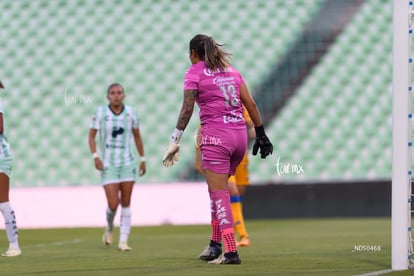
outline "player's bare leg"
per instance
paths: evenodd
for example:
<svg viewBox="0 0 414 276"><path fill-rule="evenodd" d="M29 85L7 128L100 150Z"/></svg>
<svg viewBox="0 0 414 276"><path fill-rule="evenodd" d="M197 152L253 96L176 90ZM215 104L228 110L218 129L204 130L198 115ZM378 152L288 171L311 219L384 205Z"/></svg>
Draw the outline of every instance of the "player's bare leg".
<svg viewBox="0 0 414 276"><path fill-rule="evenodd" d="M9 178L5 173L0 173L0 210L4 218L6 232L9 243L9 248L6 252L2 254L2 256L9 257L19 256L22 253L19 247L18 240L18 234L16 220L14 211L11 206L9 200Z"/></svg>
<svg viewBox="0 0 414 276"><path fill-rule="evenodd" d="M119 202L119 196L120 184L116 183L112 183L114 184L108 184L104 185L104 188L107 200L107 204L108 206L106 211L106 215L107 225L104 232L102 240L105 245L109 245L112 244L113 240L113 234L114 220Z"/></svg>

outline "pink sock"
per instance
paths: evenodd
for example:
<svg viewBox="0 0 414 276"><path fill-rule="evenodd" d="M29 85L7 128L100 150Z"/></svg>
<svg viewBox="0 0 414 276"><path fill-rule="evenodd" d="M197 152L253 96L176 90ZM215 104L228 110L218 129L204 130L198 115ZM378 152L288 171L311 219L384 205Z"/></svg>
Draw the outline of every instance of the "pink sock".
<svg viewBox="0 0 414 276"><path fill-rule="evenodd" d="M230 252L236 252L237 250L234 233L234 228L227 228L229 229L225 229L222 233L223 238L225 247L225 253Z"/></svg>
<svg viewBox="0 0 414 276"><path fill-rule="evenodd" d="M211 191L209 191L210 199L211 217L211 225L212 229L211 240L221 244L222 240L220 233L219 223L217 217L216 209L214 203L213 205L213 200L211 196Z"/></svg>
<svg viewBox="0 0 414 276"><path fill-rule="evenodd" d="M225 252L237 252L236 245L234 234L233 217L231 207L230 199L230 195L228 190L216 190L211 192L211 198L215 206L215 210L221 234L224 241Z"/></svg>

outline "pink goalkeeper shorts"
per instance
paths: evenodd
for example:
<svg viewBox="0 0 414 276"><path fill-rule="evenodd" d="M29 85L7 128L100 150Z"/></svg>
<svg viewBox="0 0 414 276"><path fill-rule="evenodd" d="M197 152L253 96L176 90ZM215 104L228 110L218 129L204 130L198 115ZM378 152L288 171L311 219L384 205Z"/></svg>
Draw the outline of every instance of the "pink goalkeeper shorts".
<svg viewBox="0 0 414 276"><path fill-rule="evenodd" d="M227 174L234 175L236 169L243 158L247 148L247 134L246 129L206 128L202 126L200 134L201 136L199 141L200 145L202 164L203 168L219 174Z"/></svg>

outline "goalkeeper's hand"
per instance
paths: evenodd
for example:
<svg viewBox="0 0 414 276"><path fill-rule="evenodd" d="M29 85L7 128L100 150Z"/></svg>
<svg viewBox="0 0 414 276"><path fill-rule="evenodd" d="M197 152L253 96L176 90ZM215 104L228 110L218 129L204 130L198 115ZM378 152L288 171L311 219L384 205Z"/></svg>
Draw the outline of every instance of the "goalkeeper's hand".
<svg viewBox="0 0 414 276"><path fill-rule="evenodd" d="M165 167L169 167L179 160L179 144L173 143L171 143L168 148L164 155L163 160L163 164Z"/></svg>
<svg viewBox="0 0 414 276"><path fill-rule="evenodd" d="M169 146L163 157L163 164L165 167L169 167L179 160L179 154L178 156L179 148L179 142L183 133L183 130L179 130L176 127L171 136L171 141Z"/></svg>
<svg viewBox="0 0 414 276"><path fill-rule="evenodd" d="M258 126L260 127L255 127L256 133L256 140L253 146L253 150L252 154L255 156L260 148L260 154L262 159L266 158L269 155L273 153L273 146L269 139L265 134L263 126Z"/></svg>

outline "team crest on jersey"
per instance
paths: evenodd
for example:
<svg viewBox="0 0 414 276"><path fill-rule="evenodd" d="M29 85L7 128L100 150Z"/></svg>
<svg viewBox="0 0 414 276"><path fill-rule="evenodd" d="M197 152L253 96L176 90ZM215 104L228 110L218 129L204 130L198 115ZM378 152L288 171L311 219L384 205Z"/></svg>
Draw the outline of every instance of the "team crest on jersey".
<svg viewBox="0 0 414 276"><path fill-rule="evenodd" d="M113 127L112 133L112 137L115 138L119 135L122 135L124 132L124 128L122 127Z"/></svg>

